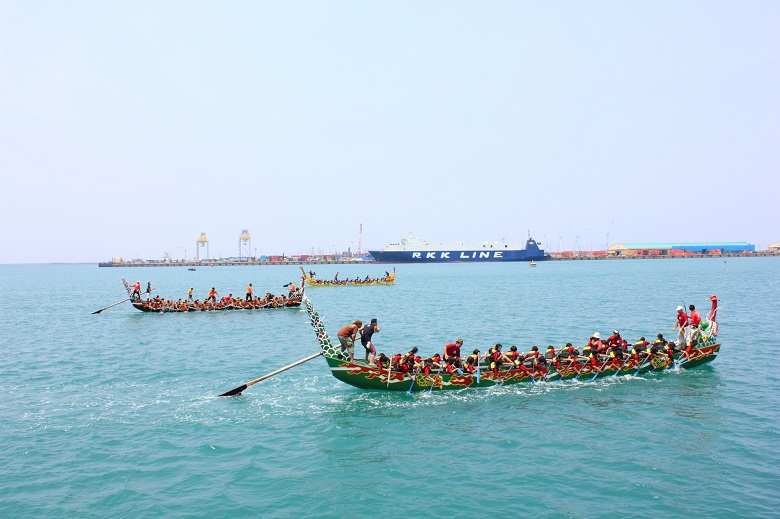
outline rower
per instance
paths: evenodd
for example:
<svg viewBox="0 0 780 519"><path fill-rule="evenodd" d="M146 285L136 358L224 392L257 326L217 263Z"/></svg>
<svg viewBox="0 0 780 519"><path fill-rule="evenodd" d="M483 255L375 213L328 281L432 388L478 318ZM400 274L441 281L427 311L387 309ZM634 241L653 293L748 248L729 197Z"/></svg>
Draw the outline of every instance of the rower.
<svg viewBox="0 0 780 519"><path fill-rule="evenodd" d="M616 344L621 344L622 342L622 336L621 338L620 333L618 330L614 330L612 335L606 339L606 345L609 347L613 346Z"/></svg>
<svg viewBox="0 0 780 519"><path fill-rule="evenodd" d="M390 364L390 360L384 353L380 353L376 360L376 362L377 366L381 369L385 369L389 368Z"/></svg>
<svg viewBox="0 0 780 519"><path fill-rule="evenodd" d="M514 369L519 367L517 366L522 365L523 357L517 350L517 346L511 346L510 351L507 355Z"/></svg>

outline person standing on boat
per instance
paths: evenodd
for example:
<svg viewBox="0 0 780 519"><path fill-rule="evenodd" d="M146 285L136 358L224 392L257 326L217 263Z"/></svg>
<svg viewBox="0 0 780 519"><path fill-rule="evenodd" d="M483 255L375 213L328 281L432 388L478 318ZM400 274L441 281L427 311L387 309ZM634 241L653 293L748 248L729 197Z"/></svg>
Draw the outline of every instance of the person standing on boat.
<svg viewBox="0 0 780 519"><path fill-rule="evenodd" d="M146 300L148 303L151 297L151 290L152 292L151 282L149 282L147 283L146 292Z"/></svg>
<svg viewBox="0 0 780 519"><path fill-rule="evenodd" d="M252 301L253 297L253 286L251 282L246 289L246 294L245 299L248 301Z"/></svg>
<svg viewBox="0 0 780 519"><path fill-rule="evenodd" d="M686 327L690 325L688 316L682 306L677 306L677 319L675 324L672 330L679 329L678 337L676 343L678 351L682 349L685 343L685 331Z"/></svg>
<svg viewBox="0 0 780 519"><path fill-rule="evenodd" d="M696 311L695 307L692 303L690 306L689 304L690 316L689 318L690 322L690 326L694 329L698 327L702 319L698 311Z"/></svg>
<svg viewBox="0 0 780 519"><path fill-rule="evenodd" d="M214 286L209 292L206 301L212 300L210 301L216 302L217 300L217 296L219 295Z"/></svg>
<svg viewBox="0 0 780 519"><path fill-rule="evenodd" d="M337 284L338 280L339 282L338 278L338 274L340 273L336 272L334 276L334 280Z"/></svg>
<svg viewBox="0 0 780 519"><path fill-rule="evenodd" d="M131 297L132 299L136 300L140 300L141 296L141 295L140 291L141 287L140 281L136 281L136 282L133 286L133 291Z"/></svg>
<svg viewBox="0 0 780 519"><path fill-rule="evenodd" d="M342 354L346 350L349 354L349 361L354 363L354 342L358 331L362 326L362 321L357 320L352 323L341 328L337 334L341 347Z"/></svg>
<svg viewBox="0 0 780 519"><path fill-rule="evenodd" d="M460 349L463 344L463 340L459 337L455 342L445 345L444 350L444 359L446 363L451 359L456 366L459 366L460 362Z"/></svg>
<svg viewBox="0 0 780 519"><path fill-rule="evenodd" d="M188 291L188 301L192 302L193 300L193 287L191 287Z"/></svg>
<svg viewBox="0 0 780 519"><path fill-rule="evenodd" d="M369 324L364 326L359 329L361 342L366 351L366 359L370 365L374 365L374 359L376 355L376 350L372 342L372 335L380 331L377 320L376 318L372 318Z"/></svg>

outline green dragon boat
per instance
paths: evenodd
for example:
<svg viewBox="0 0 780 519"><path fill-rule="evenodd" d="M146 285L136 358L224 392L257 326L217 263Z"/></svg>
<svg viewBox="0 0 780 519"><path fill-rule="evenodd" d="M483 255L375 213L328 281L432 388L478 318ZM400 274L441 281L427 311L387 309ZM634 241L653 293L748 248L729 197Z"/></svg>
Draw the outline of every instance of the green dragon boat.
<svg viewBox="0 0 780 519"><path fill-rule="evenodd" d="M678 368L688 369L698 367L715 359L721 346L717 339L718 327L716 316L718 298L710 296L712 306L707 319L700 321L696 343L689 354L678 352L672 358L664 353L636 359L629 356L619 361L609 360L594 365L585 358L580 357L568 363L549 363L544 366L526 364L508 369L490 370L483 363L475 374L465 373L447 373L443 371L433 371L430 375L405 373L387 368L382 368L359 361L352 362L342 353L339 342L333 343L325 329L323 321L308 297L303 296L303 305L308 314L322 351L311 358L321 355L325 358L333 376L343 382L361 389L408 391L454 390L458 389L550 381L576 380L587 381L614 376L638 375Z"/></svg>

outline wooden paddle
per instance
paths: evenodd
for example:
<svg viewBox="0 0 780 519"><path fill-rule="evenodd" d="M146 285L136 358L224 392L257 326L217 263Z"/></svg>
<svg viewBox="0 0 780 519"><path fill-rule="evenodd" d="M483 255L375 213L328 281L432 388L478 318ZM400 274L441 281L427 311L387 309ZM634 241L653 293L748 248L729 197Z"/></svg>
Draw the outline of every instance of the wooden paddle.
<svg viewBox="0 0 780 519"><path fill-rule="evenodd" d="M407 389L407 393L411 394L413 387L414 387L415 379L411 374L408 373L411 379L411 384L408 390Z"/></svg>
<svg viewBox="0 0 780 519"><path fill-rule="evenodd" d="M560 376L562 372L560 369L559 364L557 365L555 373L550 373L548 368L548 372L544 377L544 381L550 380L556 376ZM565 371L571 365L571 361L568 366L565 367L563 371ZM559 359L557 362L560 363Z"/></svg>
<svg viewBox="0 0 780 519"><path fill-rule="evenodd" d="M295 362L266 375L260 377L234 389L225 393L218 395L221 397L240 395L248 387L298 365L311 360L324 354L321 350L320 352Z"/></svg>
<svg viewBox="0 0 780 519"><path fill-rule="evenodd" d="M625 365L631 358L630 356L626 356L628 357L622 362L620 366L617 370L610 378L617 376Z"/></svg>
<svg viewBox="0 0 780 519"><path fill-rule="evenodd" d="M587 363L582 366L581 366L579 370L577 370L577 374L575 378L574 379L575 381L578 380L581 374L582 369L590 364L588 357L583 357L587 359ZM575 366L575 371L576 369L576 364Z"/></svg>
<svg viewBox="0 0 780 519"><path fill-rule="evenodd" d="M598 369L594 375L590 380L592 381L595 380L602 371L608 362L610 362L610 360L608 358Z"/></svg>
<svg viewBox="0 0 780 519"><path fill-rule="evenodd" d="M641 359L639 362L639 367L636 371L633 376L637 376L642 369L647 366L648 363L652 363L653 357L653 353L649 354L645 360L648 362L643 362Z"/></svg>

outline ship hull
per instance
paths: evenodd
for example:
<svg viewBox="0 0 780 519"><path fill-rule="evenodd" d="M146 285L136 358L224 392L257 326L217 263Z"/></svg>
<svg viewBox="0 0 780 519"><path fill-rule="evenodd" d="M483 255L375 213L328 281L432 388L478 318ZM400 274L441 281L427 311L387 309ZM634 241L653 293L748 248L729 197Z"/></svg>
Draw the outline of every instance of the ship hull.
<svg viewBox="0 0 780 519"><path fill-rule="evenodd" d="M509 250L453 250L419 251L410 250L394 251L369 251L377 263L422 263L497 262L540 261L546 259L543 251Z"/></svg>

